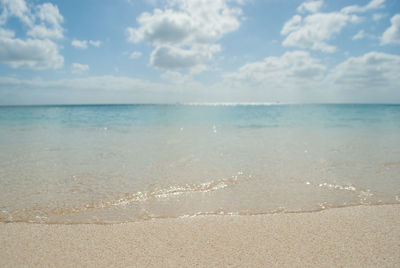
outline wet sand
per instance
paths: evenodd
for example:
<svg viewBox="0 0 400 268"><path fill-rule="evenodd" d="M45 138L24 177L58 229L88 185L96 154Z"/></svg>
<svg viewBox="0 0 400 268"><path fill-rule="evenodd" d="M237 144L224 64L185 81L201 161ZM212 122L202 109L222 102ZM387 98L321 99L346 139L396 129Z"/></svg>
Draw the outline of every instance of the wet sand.
<svg viewBox="0 0 400 268"><path fill-rule="evenodd" d="M85 225L55 225L16 223L0 223L0 267L69 267L73 266L96 267L115 266L119 267L174 266L195 266L305 266L400 267L400 205L384 205L382 206L364 206L334 209L311 213L278 214L251 216L204 216L180 219L160 219L133 223L104 225L89 224Z"/></svg>

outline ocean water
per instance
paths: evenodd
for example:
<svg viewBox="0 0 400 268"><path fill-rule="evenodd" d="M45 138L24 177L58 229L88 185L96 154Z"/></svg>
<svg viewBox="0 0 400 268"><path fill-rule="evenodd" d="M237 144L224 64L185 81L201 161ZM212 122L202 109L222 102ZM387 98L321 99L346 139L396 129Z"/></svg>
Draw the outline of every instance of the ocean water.
<svg viewBox="0 0 400 268"><path fill-rule="evenodd" d="M400 204L400 105L298 105L179 104L175 105L101 105L0 107L0 222L69 223L116 223L161 218L174 218L213 214L238 215L317 211L334 207L361 205Z"/></svg>

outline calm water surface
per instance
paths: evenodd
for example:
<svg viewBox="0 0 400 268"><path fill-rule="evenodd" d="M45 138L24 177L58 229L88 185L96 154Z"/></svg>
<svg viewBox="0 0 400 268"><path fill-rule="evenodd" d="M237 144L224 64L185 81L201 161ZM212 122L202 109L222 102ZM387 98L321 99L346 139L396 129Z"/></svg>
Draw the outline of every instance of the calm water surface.
<svg viewBox="0 0 400 268"><path fill-rule="evenodd" d="M317 211L325 208L356 205L393 204L400 203L400 105L346 105L119 105L0 107L0 222L80 223L103 223L122 222L165 217L182 217L209 214L251 214L285 212Z"/></svg>

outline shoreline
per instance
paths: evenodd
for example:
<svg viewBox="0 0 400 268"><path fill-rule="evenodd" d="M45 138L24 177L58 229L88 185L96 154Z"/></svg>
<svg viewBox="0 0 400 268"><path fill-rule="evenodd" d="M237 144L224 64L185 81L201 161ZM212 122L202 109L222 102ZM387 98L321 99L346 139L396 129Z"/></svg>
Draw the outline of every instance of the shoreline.
<svg viewBox="0 0 400 268"><path fill-rule="evenodd" d="M298 210L292 210L278 209L266 212L227 212L221 209L211 212L200 212L193 214L187 214L180 216L153 216L147 214L141 218L133 220L119 221L103 220L93 221L78 221L74 222L50 221L49 222L43 221L17 220L6 221L0 220L0 224L27 224L50 225L108 225L131 224L148 222L160 220L178 220L190 218L205 217L236 217L259 216L265 216L279 214L306 214L319 213L328 210L330 210L363 207L371 207L375 206L379 207L384 206L400 206L400 203L396 202L397 203L384 203L362 204L352 204L335 206L329 205L323 208Z"/></svg>
<svg viewBox="0 0 400 268"><path fill-rule="evenodd" d="M5 223L0 223L0 267L43 266L83 266L87 267L108 266L191 266L195 265L206 266L326 266L400 266L400 205L378 205L376 206L360 206L329 209L311 213L282 213L246 216L223 216L211 215L173 219L162 219L116 224L74 224L70 225L58 224Z"/></svg>

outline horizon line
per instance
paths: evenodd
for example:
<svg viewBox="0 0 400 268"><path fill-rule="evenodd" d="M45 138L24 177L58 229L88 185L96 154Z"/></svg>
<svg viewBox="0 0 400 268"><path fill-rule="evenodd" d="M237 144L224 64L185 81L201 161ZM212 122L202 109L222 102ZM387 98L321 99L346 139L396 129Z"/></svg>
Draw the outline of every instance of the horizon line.
<svg viewBox="0 0 400 268"><path fill-rule="evenodd" d="M56 106L114 106L121 105L119 106L127 105L125 106L134 105L168 105L175 106L173 105L190 106L262 106L295 105L400 105L400 103L378 102L374 103L370 102L307 102L303 103L299 102L168 102L158 102L160 103L154 102L138 102L136 103L80 103L50 104L0 104L0 107L22 107L49 106L47 107Z"/></svg>

